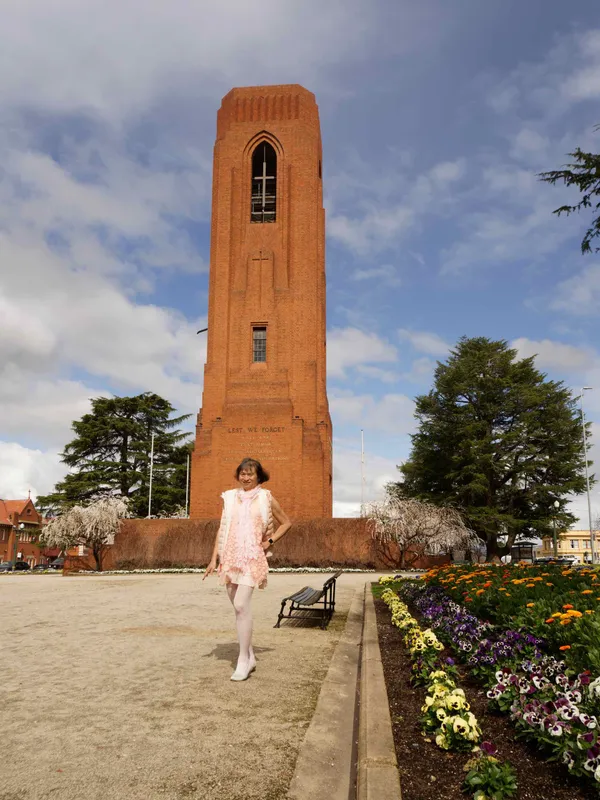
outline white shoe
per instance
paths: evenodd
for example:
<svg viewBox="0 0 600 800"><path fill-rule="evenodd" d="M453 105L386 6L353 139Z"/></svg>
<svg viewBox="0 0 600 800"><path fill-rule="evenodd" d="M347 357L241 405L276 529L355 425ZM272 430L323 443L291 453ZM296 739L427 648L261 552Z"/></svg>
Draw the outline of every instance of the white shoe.
<svg viewBox="0 0 600 800"><path fill-rule="evenodd" d="M240 669L238 666L233 674L232 673L231 680L234 681L242 681L247 680L249 676L256 668L256 660L254 659L248 662L247 670Z"/></svg>

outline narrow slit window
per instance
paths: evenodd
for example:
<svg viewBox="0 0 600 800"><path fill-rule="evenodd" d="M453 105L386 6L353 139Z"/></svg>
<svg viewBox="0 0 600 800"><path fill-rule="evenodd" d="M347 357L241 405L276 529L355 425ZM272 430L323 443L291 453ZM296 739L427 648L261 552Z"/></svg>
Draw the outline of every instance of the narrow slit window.
<svg viewBox="0 0 600 800"><path fill-rule="evenodd" d="M258 223L275 222L276 218L277 157L274 148L267 142L262 142L255 148L252 158L251 220Z"/></svg>
<svg viewBox="0 0 600 800"><path fill-rule="evenodd" d="M266 327L253 327L253 362L266 362L266 343L267 331Z"/></svg>

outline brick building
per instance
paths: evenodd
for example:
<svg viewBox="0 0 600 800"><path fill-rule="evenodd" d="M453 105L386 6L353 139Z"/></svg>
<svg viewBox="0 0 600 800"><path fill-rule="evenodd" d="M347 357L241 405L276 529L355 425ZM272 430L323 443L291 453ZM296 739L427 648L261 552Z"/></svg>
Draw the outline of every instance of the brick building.
<svg viewBox="0 0 600 800"><path fill-rule="evenodd" d="M29 498L22 500L0 500L0 563L11 561L26 561L32 566L38 563L50 560L52 553L39 551L39 533L44 520L36 510L33 501Z"/></svg>
<svg viewBox="0 0 600 800"><path fill-rule="evenodd" d="M313 94L297 84L232 89L224 98L217 117L217 136L214 151L207 361L205 366L202 408L198 416L195 449L192 461L190 515L194 519L219 517L221 509L220 492L234 485L233 470L245 456L258 458L272 475L269 487L292 519L314 519L332 516L332 433L326 389L325 232L322 180L322 152L318 108Z"/></svg>

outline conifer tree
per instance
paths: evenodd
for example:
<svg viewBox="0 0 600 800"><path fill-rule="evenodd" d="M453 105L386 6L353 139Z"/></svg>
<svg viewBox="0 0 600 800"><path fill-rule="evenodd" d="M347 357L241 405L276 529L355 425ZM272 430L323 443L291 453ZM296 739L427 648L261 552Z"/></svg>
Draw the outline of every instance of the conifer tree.
<svg viewBox="0 0 600 800"><path fill-rule="evenodd" d="M412 450L409 460L400 467L404 480L389 487L400 497L411 497L458 509L468 524L486 545L488 558L508 553L516 538L525 535L545 535L550 532L555 499L562 505L557 518L561 527L566 528L576 520L566 509L568 495L581 493L585 487L581 421L576 400L562 383L550 380L534 367L534 357L519 359L505 341L462 337L446 363L437 363L433 390L417 398L415 415L419 422L418 432L412 436Z"/></svg>
<svg viewBox="0 0 600 800"><path fill-rule="evenodd" d="M38 506L55 513L79 504L86 504L104 497L121 497L128 500L130 513L134 516L146 516L148 509L149 469L152 435L154 439L152 506L154 513L168 513L185 503L186 462L191 445L186 442L190 434L181 432L178 428L190 415L172 416L174 408L168 401L151 392L131 397L93 398L91 412L71 424L76 436L64 449L60 459L72 470L56 486L54 492L38 499Z"/></svg>

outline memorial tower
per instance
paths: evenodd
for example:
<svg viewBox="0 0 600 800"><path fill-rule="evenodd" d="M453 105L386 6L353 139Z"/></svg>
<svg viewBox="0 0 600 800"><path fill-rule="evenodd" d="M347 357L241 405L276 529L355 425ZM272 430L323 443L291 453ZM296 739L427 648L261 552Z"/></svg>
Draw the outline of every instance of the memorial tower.
<svg viewBox="0 0 600 800"><path fill-rule="evenodd" d="M192 458L190 516L197 519L219 517L222 505L220 493L233 485L235 467L246 456L257 458L271 474L269 487L292 519L324 518L332 515L332 431L326 391L325 226L322 192L322 153L318 108L313 94L297 84L232 89L223 99L217 118L217 136L214 150L207 351L202 407L198 415L195 448Z"/></svg>

